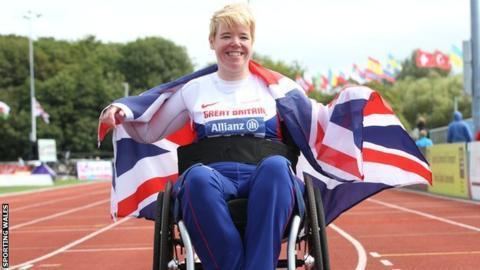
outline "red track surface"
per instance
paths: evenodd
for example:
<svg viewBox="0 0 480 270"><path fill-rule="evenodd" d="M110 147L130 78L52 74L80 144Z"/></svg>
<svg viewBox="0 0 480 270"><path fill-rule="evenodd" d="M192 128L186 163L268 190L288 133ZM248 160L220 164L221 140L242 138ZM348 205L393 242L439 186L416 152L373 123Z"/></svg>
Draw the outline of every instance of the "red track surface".
<svg viewBox="0 0 480 270"><path fill-rule="evenodd" d="M415 269L480 269L480 205L446 199L436 198L416 193L388 190L360 204L341 216L328 229L329 252L332 269ZM113 224L109 216L109 201L110 183L102 182L27 194L0 197L1 202L10 204L10 268L29 262L31 266L24 269L151 269L152 258L153 222L136 219L127 219Z"/></svg>

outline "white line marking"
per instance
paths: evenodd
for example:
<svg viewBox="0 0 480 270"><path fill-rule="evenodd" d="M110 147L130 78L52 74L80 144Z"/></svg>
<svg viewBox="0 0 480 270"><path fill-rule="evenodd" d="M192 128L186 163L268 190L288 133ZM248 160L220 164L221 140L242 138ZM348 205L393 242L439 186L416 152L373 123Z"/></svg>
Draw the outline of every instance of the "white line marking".
<svg viewBox="0 0 480 270"><path fill-rule="evenodd" d="M121 220L111 224L86 236L68 244L58 249L40 257L31 260L18 265L12 266L11 269L13 270L17 268L21 269L23 267L33 264L51 257L56 255L67 250L72 247L75 246L92 238L99 234L100 234L106 231L127 221L131 219L131 218L126 217Z"/></svg>
<svg viewBox="0 0 480 270"><path fill-rule="evenodd" d="M480 251L454 251L450 252L432 252L412 253L397 253L387 254L383 254L384 257L396 257L415 256L439 256L458 255L471 255L480 254Z"/></svg>
<svg viewBox="0 0 480 270"><path fill-rule="evenodd" d="M79 252L98 252L115 251L113 252L122 251L135 251L152 250L152 247L132 247L130 248L101 248L81 249L71 249L64 252L66 252L70 253Z"/></svg>
<svg viewBox="0 0 480 270"><path fill-rule="evenodd" d="M393 262L392 264L389 260L383 259L379 261L381 262L381 263L386 266L392 266L393 264Z"/></svg>
<svg viewBox="0 0 480 270"><path fill-rule="evenodd" d="M12 230L27 226L33 224L47 220L51 219L68 214L82 210L101 204L110 201L110 199L106 199L106 200L97 201L97 202L86 205L81 207L75 208L62 212L48 216L23 223L10 227L10 230Z"/></svg>
<svg viewBox="0 0 480 270"><path fill-rule="evenodd" d="M460 227L478 232L480 232L480 228L478 227L473 226L461 223L451 220L440 217L426 213L419 211L403 207L373 199L367 199L368 201L382 205L392 208L411 213L419 215L428 218L446 223Z"/></svg>
<svg viewBox="0 0 480 270"><path fill-rule="evenodd" d="M405 188L400 188L393 190L396 191L408 193L411 193L424 196L436 198L449 201L453 201L470 204L480 205L480 201L476 201L465 199L448 197L432 193L424 192L426 191L421 191Z"/></svg>
<svg viewBox="0 0 480 270"><path fill-rule="evenodd" d="M61 264L41 264L39 265L38 266L38 267L43 268L57 268L61 267Z"/></svg>
<svg viewBox="0 0 480 270"><path fill-rule="evenodd" d="M370 255L375 258L378 258L382 256L378 253L376 252L370 252Z"/></svg>
<svg viewBox="0 0 480 270"><path fill-rule="evenodd" d="M22 195L34 193L39 193L49 191L67 189L76 187L89 185L97 183L106 182L106 181L96 181L94 182L78 183L70 185L55 187L50 187L37 189L25 191L16 192L1 194L0 195L1 198L6 197L11 197L19 195Z"/></svg>
<svg viewBox="0 0 480 270"><path fill-rule="evenodd" d="M332 223L328 226L334 230L346 239L352 243L356 250L358 255L358 262L356 267L355 270L362 270L366 269L367 257L365 249L363 247L360 242L344 231Z"/></svg>
<svg viewBox="0 0 480 270"><path fill-rule="evenodd" d="M110 193L109 191L105 192L106 191L100 191L102 192L97 192L93 193L83 194L75 196L69 196L66 198L59 199L48 201L47 201L40 203L33 203L30 205L26 205L21 207L17 207L11 210L10 213L19 211L25 209L31 209L33 208L51 204L57 203L62 201L71 200L83 197L89 197L93 195L102 194L106 194Z"/></svg>

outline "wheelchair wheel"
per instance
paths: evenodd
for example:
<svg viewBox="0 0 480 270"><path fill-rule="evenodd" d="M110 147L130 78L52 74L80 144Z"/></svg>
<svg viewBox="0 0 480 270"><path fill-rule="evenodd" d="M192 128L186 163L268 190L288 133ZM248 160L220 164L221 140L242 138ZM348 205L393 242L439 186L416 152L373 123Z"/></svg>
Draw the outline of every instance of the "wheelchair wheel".
<svg viewBox="0 0 480 270"><path fill-rule="evenodd" d="M162 216L161 218L162 213L161 209L163 200L163 192L159 192L158 196L157 197L156 207L155 222L154 233L153 254L153 270L158 270L159 268L159 260L160 238L160 231Z"/></svg>
<svg viewBox="0 0 480 270"><path fill-rule="evenodd" d="M314 186L314 192L317 211L317 215L319 223L320 234L320 238L321 242L320 242L322 254L323 264L323 269L325 270L329 270L330 268L327 237L326 230L326 225L324 209L320 190L319 188Z"/></svg>
<svg viewBox="0 0 480 270"><path fill-rule="evenodd" d="M168 270L168 264L172 257L173 256L171 232L170 227L170 200L171 184L172 183L168 182L165 188L164 192L159 192L157 199L157 206L154 232L153 265L153 270Z"/></svg>
<svg viewBox="0 0 480 270"><path fill-rule="evenodd" d="M307 215L309 224L308 237L307 243L308 243L310 255L315 259L313 269L318 270L324 270L323 266L324 266L323 258L321 241L320 232L321 229L319 223L319 213L317 209L317 201L315 198L315 189L313 185L311 177L306 177L305 180L307 200Z"/></svg>

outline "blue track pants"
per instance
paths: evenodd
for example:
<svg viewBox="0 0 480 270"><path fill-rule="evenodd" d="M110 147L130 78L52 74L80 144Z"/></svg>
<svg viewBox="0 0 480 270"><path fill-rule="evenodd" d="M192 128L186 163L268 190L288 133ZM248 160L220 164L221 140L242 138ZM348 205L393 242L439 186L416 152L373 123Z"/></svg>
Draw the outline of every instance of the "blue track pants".
<svg viewBox="0 0 480 270"><path fill-rule="evenodd" d="M183 218L193 243L195 249L202 262L203 269L238 270L266 270L275 269L281 247L281 241L295 205L294 181L299 181L292 173L290 167L290 162L282 156L272 156L265 159L257 166L233 162L225 162L213 163L208 166L197 164L188 169L183 175L183 181L178 181L175 190L179 190L178 195ZM243 240L232 221L228 210L227 201L235 198L248 198L248 212L246 232Z"/></svg>

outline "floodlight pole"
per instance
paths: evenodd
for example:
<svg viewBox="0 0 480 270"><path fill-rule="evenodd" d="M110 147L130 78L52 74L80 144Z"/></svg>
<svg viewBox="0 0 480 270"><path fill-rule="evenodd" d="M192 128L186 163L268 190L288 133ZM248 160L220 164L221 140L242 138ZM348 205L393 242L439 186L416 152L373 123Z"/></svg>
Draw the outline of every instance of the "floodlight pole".
<svg viewBox="0 0 480 270"><path fill-rule="evenodd" d="M33 41L32 32L32 21L38 18L42 15L30 12L32 11L28 11L26 15L22 17L29 21L29 57L30 79L30 90L31 112L31 127L30 140L32 144L32 153L34 153L35 144L37 140L36 127L36 119L35 110L36 104L35 100L34 69Z"/></svg>

